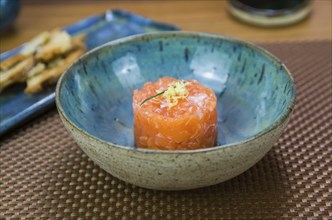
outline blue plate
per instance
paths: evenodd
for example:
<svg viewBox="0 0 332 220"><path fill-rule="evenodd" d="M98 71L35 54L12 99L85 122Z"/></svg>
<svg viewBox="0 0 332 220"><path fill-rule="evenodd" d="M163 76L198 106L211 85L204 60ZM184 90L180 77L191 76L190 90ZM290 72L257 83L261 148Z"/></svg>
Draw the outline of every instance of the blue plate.
<svg viewBox="0 0 332 220"><path fill-rule="evenodd" d="M176 26L153 21L144 17L121 10L111 10L113 11L108 11L103 14L87 18L64 28L69 34L74 35L85 33L87 34L86 43L88 50L90 50L109 41L132 35L160 31L166 31L179 30ZM28 95L24 93L25 84L15 84L4 90L0 95L0 136L4 135L7 132L39 115L54 106L55 93L54 95L55 86L47 88L41 93ZM0 55L0 61L8 58L18 53L23 45L10 51L4 53Z"/></svg>

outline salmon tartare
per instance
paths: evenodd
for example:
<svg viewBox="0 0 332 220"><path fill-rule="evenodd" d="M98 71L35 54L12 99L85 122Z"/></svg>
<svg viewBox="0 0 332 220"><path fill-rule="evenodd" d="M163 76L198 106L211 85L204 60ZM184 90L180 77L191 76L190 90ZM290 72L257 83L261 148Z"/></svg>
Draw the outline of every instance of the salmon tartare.
<svg viewBox="0 0 332 220"><path fill-rule="evenodd" d="M189 150L212 147L215 146L217 139L217 100L215 93L210 89L202 85L195 80L188 80L184 81L169 77L164 77L155 82L148 82L139 90L134 90L133 101L134 123L134 137L136 147L143 148L165 150Z"/></svg>

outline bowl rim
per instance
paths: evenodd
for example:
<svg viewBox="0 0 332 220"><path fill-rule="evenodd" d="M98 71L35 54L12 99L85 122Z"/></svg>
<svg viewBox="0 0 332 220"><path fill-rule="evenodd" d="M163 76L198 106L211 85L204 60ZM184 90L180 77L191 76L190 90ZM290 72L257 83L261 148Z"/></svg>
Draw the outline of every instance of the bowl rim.
<svg viewBox="0 0 332 220"><path fill-rule="evenodd" d="M236 38L224 35L203 32L185 31L164 31L162 32L157 32L141 34L126 37L111 41L93 49L93 50L87 52L69 66L61 76L57 83L55 95L56 105L59 113L66 122L70 124L70 126L74 128L81 134L98 142L114 147L133 152L150 153L173 154L184 154L205 153L221 149L228 148L244 144L252 141L269 133L283 123L290 117L295 105L296 99L296 86L292 74L282 61L277 57L262 47L250 42ZM233 43L240 44L255 50L267 58L275 63L279 63L284 71L288 76L290 80L290 84L292 87L292 96L288 106L286 108L277 118L273 123L253 136L243 140L232 143L205 148L190 150L160 150L140 148L116 144L102 139L93 135L79 127L69 119L61 105L60 96L60 89L66 75L69 74L71 68L85 58L90 56L102 48L109 47L116 45L120 45L127 42L132 42L145 40L148 38L177 37L175 36L190 37L198 37L222 40Z"/></svg>

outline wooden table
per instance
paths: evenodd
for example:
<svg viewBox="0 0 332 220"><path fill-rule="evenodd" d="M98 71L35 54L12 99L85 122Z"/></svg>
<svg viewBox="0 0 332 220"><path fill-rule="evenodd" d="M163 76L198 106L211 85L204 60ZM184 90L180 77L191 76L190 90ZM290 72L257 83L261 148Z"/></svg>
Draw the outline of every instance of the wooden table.
<svg viewBox="0 0 332 220"><path fill-rule="evenodd" d="M49 1L37 0L23 0L22 9L15 26L8 31L0 35L0 53L8 50L28 40L37 34L42 31L64 26L75 22L88 16L101 13L108 9L120 8L160 21L178 25L182 30L201 31L228 35L247 40L257 42L293 40L311 40L332 39L331 8L331 0L315 0L313 3L313 10L311 16L302 22L292 26L280 28L261 28L248 25L239 22L231 17L226 10L227 2L226 0L199 1L195 0L169 1L148 0L144 1L119 1L73 0L69 1L61 0L53 0Z"/></svg>

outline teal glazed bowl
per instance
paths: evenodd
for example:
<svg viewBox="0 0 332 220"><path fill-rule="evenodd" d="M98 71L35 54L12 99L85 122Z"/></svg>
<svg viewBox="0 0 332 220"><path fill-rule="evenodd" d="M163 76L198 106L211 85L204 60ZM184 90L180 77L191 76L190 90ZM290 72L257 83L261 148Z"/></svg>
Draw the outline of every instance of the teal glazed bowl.
<svg viewBox="0 0 332 220"><path fill-rule="evenodd" d="M56 92L56 104L63 123L74 139L82 149L95 163L115 177L141 187L163 190L181 190L198 188L216 184L225 181L242 173L259 161L271 148L286 127L295 103L295 85L291 74L282 62L266 50L253 44L229 37L204 33L184 32L163 32L133 36L110 42L84 55L63 74L57 85ZM214 147L196 150L168 151L135 148L133 134L133 123L132 100L133 91L149 81L155 81L164 75L182 79L195 79L214 90L218 98L218 144Z"/></svg>

